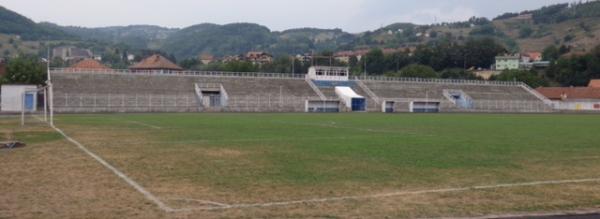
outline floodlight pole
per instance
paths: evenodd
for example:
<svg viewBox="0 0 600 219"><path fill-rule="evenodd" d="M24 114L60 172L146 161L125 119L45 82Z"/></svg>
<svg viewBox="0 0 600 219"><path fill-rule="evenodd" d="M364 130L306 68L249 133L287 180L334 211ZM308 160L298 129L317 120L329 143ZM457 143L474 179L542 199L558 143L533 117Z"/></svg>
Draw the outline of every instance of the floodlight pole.
<svg viewBox="0 0 600 219"><path fill-rule="evenodd" d="M367 75L367 55L364 55L364 79L366 79Z"/></svg>
<svg viewBox="0 0 600 219"><path fill-rule="evenodd" d="M47 91L48 87L44 87L43 94L44 102L43 100L44 104L44 121L47 122L48 122L48 115L47 117L48 110L47 103L48 105L47 96Z"/></svg>
<svg viewBox="0 0 600 219"><path fill-rule="evenodd" d="M49 98L48 104L50 116L49 122L51 127L54 127L54 120L53 93L53 88L51 80L50 67L50 47L48 44L47 55L47 59L48 57L47 64L47 81L46 81L48 92L48 100Z"/></svg>

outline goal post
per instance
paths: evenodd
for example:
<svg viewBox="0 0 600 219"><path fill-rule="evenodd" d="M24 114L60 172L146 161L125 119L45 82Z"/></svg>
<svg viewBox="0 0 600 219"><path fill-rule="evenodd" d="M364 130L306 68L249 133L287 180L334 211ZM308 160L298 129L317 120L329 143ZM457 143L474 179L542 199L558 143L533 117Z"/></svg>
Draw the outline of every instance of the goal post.
<svg viewBox="0 0 600 219"><path fill-rule="evenodd" d="M48 112L53 110L51 110L51 90L48 85L42 87L38 87L34 89L26 89L21 93L20 98L21 99L20 114L21 126L24 126L28 124L35 124L48 123L52 124L53 119L53 115Z"/></svg>

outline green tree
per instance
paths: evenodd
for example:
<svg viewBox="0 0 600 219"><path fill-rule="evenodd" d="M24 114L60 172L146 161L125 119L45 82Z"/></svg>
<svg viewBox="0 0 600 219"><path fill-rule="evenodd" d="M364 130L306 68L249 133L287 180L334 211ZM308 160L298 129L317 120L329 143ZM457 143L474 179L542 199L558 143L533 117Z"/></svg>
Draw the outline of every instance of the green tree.
<svg viewBox="0 0 600 219"><path fill-rule="evenodd" d="M202 67L200 67L202 63L196 58L188 58L190 59L185 59L181 61L180 60L179 66L180 66L185 69L192 70L197 70L201 68Z"/></svg>
<svg viewBox="0 0 600 219"><path fill-rule="evenodd" d="M46 67L37 57L29 56L22 56L15 58L8 61L6 70L7 72L5 76L1 80L2 84L27 84L40 85L45 83L46 79Z"/></svg>
<svg viewBox="0 0 600 219"><path fill-rule="evenodd" d="M507 51L502 45L497 42L492 38L485 38L475 39L471 38L465 43L464 47L464 51L465 61L468 67L489 68L495 61L496 56Z"/></svg>
<svg viewBox="0 0 600 219"><path fill-rule="evenodd" d="M533 33L534 32L532 28L529 26L524 26L520 28L519 33L519 37L522 38L526 38L530 37Z"/></svg>
<svg viewBox="0 0 600 219"><path fill-rule="evenodd" d="M258 71L258 67L252 63L251 62L241 61L234 61L226 63L225 63L223 67L222 66L222 71L233 72L256 72Z"/></svg>
<svg viewBox="0 0 600 219"><path fill-rule="evenodd" d="M503 71L500 75L490 77L491 80L508 81L520 81L525 83L534 88L540 87L543 86L548 86L548 83L549 84L547 80L541 77L539 77L535 71L517 70L505 70L507 71Z"/></svg>
<svg viewBox="0 0 600 219"><path fill-rule="evenodd" d="M362 58L366 58L367 68L367 72L371 74L375 74L379 75L384 73L385 71L385 63L383 51L380 49L373 49L364 57Z"/></svg>
<svg viewBox="0 0 600 219"><path fill-rule="evenodd" d="M399 73L392 73L386 74L389 76L396 77L400 76L401 77L425 78L434 78L438 77L438 75L435 71L434 69L429 66L417 64L411 64L401 69Z"/></svg>
<svg viewBox="0 0 600 219"><path fill-rule="evenodd" d="M542 54L543 59L547 61L553 62L557 60L560 56L561 55L559 50L556 46L552 45L545 48Z"/></svg>
<svg viewBox="0 0 600 219"><path fill-rule="evenodd" d="M466 79L471 80L480 79L473 73L464 69L460 68L450 68L452 69L447 69L443 70L440 74L440 77L446 79Z"/></svg>

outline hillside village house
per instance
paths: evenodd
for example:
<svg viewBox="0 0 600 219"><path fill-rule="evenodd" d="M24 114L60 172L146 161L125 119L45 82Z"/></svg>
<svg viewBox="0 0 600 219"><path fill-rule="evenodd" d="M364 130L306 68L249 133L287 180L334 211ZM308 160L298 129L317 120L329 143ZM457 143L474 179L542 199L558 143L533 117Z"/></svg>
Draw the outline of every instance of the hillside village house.
<svg viewBox="0 0 600 219"><path fill-rule="evenodd" d="M334 59L339 62L345 63L349 63L351 57L356 57L358 61L359 61L371 51L370 49L361 49L363 50L347 51L341 51L334 54ZM382 52L386 55L390 55L396 53L403 52L407 51L411 56L416 49L416 47L403 47L399 48L386 48L382 49Z"/></svg>
<svg viewBox="0 0 600 219"><path fill-rule="evenodd" d="M90 50L86 49L82 49L72 46L60 46L62 47L57 47L52 50L52 58L60 58L65 61L76 60L81 60L85 59L92 58L94 57L92 52Z"/></svg>
<svg viewBox="0 0 600 219"><path fill-rule="evenodd" d="M312 60L312 55L310 54L297 54L295 57L295 59L303 63L310 63Z"/></svg>
<svg viewBox="0 0 600 219"><path fill-rule="evenodd" d="M540 93L545 96L549 99L553 101L555 109L562 110L591 111L600 111L600 79L596 80L592 80L587 87L543 87L535 89Z"/></svg>
<svg viewBox="0 0 600 219"><path fill-rule="evenodd" d="M155 54L130 67L129 69L134 72L157 71L163 72L182 71L183 69L166 58L160 55L156 54Z"/></svg>
<svg viewBox="0 0 600 219"><path fill-rule="evenodd" d="M529 52L521 55L521 62L525 63L538 62L543 61L542 54L543 53L537 52Z"/></svg>
<svg viewBox="0 0 600 219"><path fill-rule="evenodd" d="M506 55L502 56L498 56L496 57L495 70L503 71L504 70L516 70L520 68L520 56L518 55Z"/></svg>
<svg viewBox="0 0 600 219"><path fill-rule="evenodd" d="M232 55L230 56L226 56L221 59L223 63L224 62L225 63L237 61L242 61L243 59L244 58L240 55Z"/></svg>
<svg viewBox="0 0 600 219"><path fill-rule="evenodd" d="M203 54L199 56L199 60L202 64L207 65L205 64L209 64L215 61L215 57L213 55L207 54Z"/></svg>
<svg viewBox="0 0 600 219"><path fill-rule="evenodd" d="M253 63L254 64L262 65L263 64L268 64L273 62L273 56L265 52L250 51L252 52L248 52L245 57L245 60Z"/></svg>
<svg viewBox="0 0 600 219"><path fill-rule="evenodd" d="M527 53L511 55L496 56L496 62L494 66L495 70L499 71L508 70L513 70L522 69L526 70L534 68L545 68L549 67L550 63L549 61L543 61L543 57L541 53L537 52L529 52Z"/></svg>

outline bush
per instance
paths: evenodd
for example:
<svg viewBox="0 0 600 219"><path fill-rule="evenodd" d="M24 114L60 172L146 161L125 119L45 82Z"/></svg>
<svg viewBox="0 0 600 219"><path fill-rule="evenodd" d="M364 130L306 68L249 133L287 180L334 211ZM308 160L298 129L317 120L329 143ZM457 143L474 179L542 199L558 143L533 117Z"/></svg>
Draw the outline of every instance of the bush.
<svg viewBox="0 0 600 219"><path fill-rule="evenodd" d="M545 79L541 77L538 76L537 72L533 71L519 70L505 70L507 71L503 71L500 75L490 77L491 80L508 81L521 81L534 88L545 86L548 86L549 82Z"/></svg>
<svg viewBox="0 0 600 219"><path fill-rule="evenodd" d="M388 76L396 77L400 76L401 77L405 77L424 78L434 78L438 77L438 75L436 71L431 67L426 65L415 64L411 64L401 69L399 73L396 73L388 74Z"/></svg>
<svg viewBox="0 0 600 219"><path fill-rule="evenodd" d="M451 69L446 69L442 71L440 77L446 79L464 79L471 80L480 79L473 73L460 68L453 68Z"/></svg>
<svg viewBox="0 0 600 219"><path fill-rule="evenodd" d="M533 29L532 28L528 26L523 26L525 27L521 27L519 31L519 37L522 38L526 38L530 37L533 33Z"/></svg>
<svg viewBox="0 0 600 219"><path fill-rule="evenodd" d="M576 37L571 34L569 34L565 36L563 40L565 41L563 42L569 42L571 41Z"/></svg>

